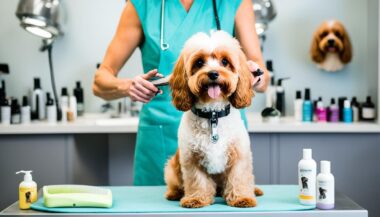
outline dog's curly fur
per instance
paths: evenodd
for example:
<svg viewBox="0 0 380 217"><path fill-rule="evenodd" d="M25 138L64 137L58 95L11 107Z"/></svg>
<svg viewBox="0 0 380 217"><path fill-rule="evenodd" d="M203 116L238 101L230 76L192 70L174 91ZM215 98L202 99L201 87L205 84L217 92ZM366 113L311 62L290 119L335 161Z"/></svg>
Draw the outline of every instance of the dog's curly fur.
<svg viewBox="0 0 380 217"><path fill-rule="evenodd" d="M219 194L224 197L228 205L238 207L254 207L257 203L255 196L264 194L261 190L255 187L249 135L245 127L238 109L250 106L253 93L251 86L252 76L248 68L246 58L240 47L238 41L223 31L217 31L208 35L204 33L198 33L187 41L176 64L170 83L172 91L173 103L177 109L185 112L182 118L178 133L178 139L179 147L177 152L168 162L165 168L165 179L167 186L166 198L170 200L180 200L181 206L191 208L203 207L213 203L215 195ZM204 111L221 111L229 104L233 105L229 115L218 120L218 126L219 140L213 144L210 139L210 124L208 119L200 118L189 111L193 106ZM217 98L209 96L208 88L219 88L221 94L217 94ZM209 78L209 72L218 72L217 81Z"/></svg>

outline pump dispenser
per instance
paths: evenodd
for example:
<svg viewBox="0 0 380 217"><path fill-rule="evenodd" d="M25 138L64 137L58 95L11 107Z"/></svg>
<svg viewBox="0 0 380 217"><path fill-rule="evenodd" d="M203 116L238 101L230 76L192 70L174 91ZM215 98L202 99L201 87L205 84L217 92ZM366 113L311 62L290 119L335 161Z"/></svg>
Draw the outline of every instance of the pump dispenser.
<svg viewBox="0 0 380 217"><path fill-rule="evenodd" d="M276 104L276 109L280 111L282 116L285 116L286 112L285 107L285 91L282 85L283 81L286 80L291 79L288 77L286 78L282 78L278 79L276 89L276 101L275 106Z"/></svg>
<svg viewBox="0 0 380 217"><path fill-rule="evenodd" d="M320 162L321 168L321 172L317 177L317 207L320 209L332 209L334 208L335 200L335 182L334 177L331 173L331 165L330 161L322 161Z"/></svg>
<svg viewBox="0 0 380 217"><path fill-rule="evenodd" d="M19 205L20 209L30 209L30 205L35 202L37 201L37 186L36 182L34 182L31 175L32 171L26 171L22 170L15 173L17 174L24 173L24 180L20 183L19 188Z"/></svg>
<svg viewBox="0 0 380 217"><path fill-rule="evenodd" d="M299 187L300 192L299 195L299 200L301 204L311 206L315 206L316 204L316 163L312 158L312 150L310 149L303 149L303 159L301 159L298 165Z"/></svg>

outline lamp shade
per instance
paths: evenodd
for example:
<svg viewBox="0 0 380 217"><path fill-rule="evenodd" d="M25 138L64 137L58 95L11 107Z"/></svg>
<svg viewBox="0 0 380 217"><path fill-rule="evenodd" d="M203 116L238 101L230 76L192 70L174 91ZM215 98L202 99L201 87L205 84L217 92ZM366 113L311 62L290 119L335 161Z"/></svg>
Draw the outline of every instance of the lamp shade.
<svg viewBox="0 0 380 217"><path fill-rule="evenodd" d="M277 12L273 3L271 0L252 0L254 13L255 13L256 21L256 30L258 35L263 35L266 31L268 27L268 24L276 17L277 13Z"/></svg>
<svg viewBox="0 0 380 217"><path fill-rule="evenodd" d="M29 32L40 37L44 39L53 39L61 34L61 30L59 22L59 0L20 0L17 8L16 15L19 18L21 27L22 27Z"/></svg>

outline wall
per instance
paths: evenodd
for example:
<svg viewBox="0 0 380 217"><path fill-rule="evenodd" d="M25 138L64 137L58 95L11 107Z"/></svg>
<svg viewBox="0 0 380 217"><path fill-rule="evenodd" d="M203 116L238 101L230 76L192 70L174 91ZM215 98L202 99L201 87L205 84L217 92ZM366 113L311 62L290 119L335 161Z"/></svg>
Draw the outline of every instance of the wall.
<svg viewBox="0 0 380 217"><path fill-rule="evenodd" d="M359 1L355 0L322 0L318 1L280 0L275 0L278 11L278 16L270 26L264 48L264 56L268 59L273 59L277 77L291 76L291 80L285 83L288 115L292 113L292 101L295 91L307 87L312 88L312 98L323 96L326 104L330 97L347 96L356 96L362 99L369 94L376 98L377 90L377 33L378 25L376 0ZM101 105L104 101L92 96L91 85L96 63L101 61L108 44L112 37L125 1L89 0L63 1L67 14L64 36L55 43L54 53L58 87L69 86L71 92L76 80L82 80L85 86L86 102L86 109L93 112L99 110ZM36 37L28 34L19 27L18 21L14 14L18 0L2 0L0 10L0 62L9 62L11 69L11 75L2 77L7 81L9 95L21 98L32 86L34 76L38 76L43 78L42 84L43 88L50 90L49 75L47 60L47 53L39 53L40 40ZM330 18L336 18L342 21L350 32L354 50L354 60L344 71L337 73L328 73L319 71L311 62L308 54L313 32L322 21ZM142 72L140 54L138 50L122 70L121 77L131 77ZM261 111L264 105L265 95L260 94L256 97L252 110Z"/></svg>

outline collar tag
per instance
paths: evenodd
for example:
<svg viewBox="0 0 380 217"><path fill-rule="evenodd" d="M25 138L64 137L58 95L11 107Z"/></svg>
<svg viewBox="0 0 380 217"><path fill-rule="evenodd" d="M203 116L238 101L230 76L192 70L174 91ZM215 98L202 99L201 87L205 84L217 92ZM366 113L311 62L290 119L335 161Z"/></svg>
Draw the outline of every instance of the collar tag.
<svg viewBox="0 0 380 217"><path fill-rule="evenodd" d="M217 113L214 110L211 115L210 121L211 129L211 139L212 143L216 143L219 139L219 136L217 131L218 119Z"/></svg>

